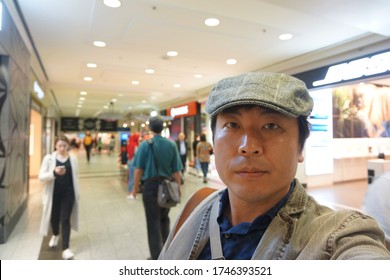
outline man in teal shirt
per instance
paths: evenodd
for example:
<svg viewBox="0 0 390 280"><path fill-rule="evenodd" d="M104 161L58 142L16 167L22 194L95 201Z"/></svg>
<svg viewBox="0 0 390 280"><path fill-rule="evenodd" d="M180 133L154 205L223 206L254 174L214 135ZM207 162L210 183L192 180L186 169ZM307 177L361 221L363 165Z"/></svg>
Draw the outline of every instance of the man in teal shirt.
<svg viewBox="0 0 390 280"><path fill-rule="evenodd" d="M134 175L134 185L133 194L135 198L141 177L144 182L143 193L143 202L146 216L149 248L151 255L151 259L156 260L159 255L168 236L170 229L169 208L163 208L158 205L157 198L158 187L161 177L172 177L179 185L180 190L182 164L178 150L174 142L161 136L161 132L163 128L164 121L160 115L149 119L149 128L154 134L153 139L141 142L134 159L134 164L135 168Z"/></svg>

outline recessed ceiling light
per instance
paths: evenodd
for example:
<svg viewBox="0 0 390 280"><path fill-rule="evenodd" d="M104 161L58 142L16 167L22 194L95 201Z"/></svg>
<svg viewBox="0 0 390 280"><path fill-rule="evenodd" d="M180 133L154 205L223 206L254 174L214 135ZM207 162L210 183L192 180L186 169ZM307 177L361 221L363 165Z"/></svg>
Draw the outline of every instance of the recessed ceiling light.
<svg viewBox="0 0 390 280"><path fill-rule="evenodd" d="M79 108L82 108L82 105L80 104L76 106Z"/></svg>
<svg viewBox="0 0 390 280"><path fill-rule="evenodd" d="M209 18L205 20L205 25L212 27L218 26L220 22L217 18Z"/></svg>
<svg viewBox="0 0 390 280"><path fill-rule="evenodd" d="M167 56L172 57L174 57L178 55L178 52L176 51L168 51L167 54Z"/></svg>
<svg viewBox="0 0 390 280"><path fill-rule="evenodd" d="M292 39L293 35L292 37L292 34L286 33L285 34L281 34L279 37L280 40L288 40Z"/></svg>
<svg viewBox="0 0 390 280"><path fill-rule="evenodd" d="M93 44L97 47L105 47L106 45L106 43L102 41L94 41Z"/></svg>
<svg viewBox="0 0 390 280"><path fill-rule="evenodd" d="M195 74L194 77L197 78L201 78L204 76L201 74Z"/></svg>
<svg viewBox="0 0 390 280"><path fill-rule="evenodd" d="M155 72L155 70L150 68L146 69L145 68L145 73L152 74L156 73Z"/></svg>
<svg viewBox="0 0 390 280"><path fill-rule="evenodd" d="M118 0L104 0L103 3L107 6L113 8L117 8L121 6L121 2Z"/></svg>
<svg viewBox="0 0 390 280"><path fill-rule="evenodd" d="M84 80L87 81L91 81L94 80L90 77L84 77Z"/></svg>
<svg viewBox="0 0 390 280"><path fill-rule="evenodd" d="M82 91L81 90L80 95L87 95L87 92L86 91Z"/></svg>
<svg viewBox="0 0 390 280"><path fill-rule="evenodd" d="M85 100L85 97L79 97L79 100Z"/></svg>
<svg viewBox="0 0 390 280"><path fill-rule="evenodd" d="M174 84L173 86L176 88L180 88L181 86L181 84Z"/></svg>
<svg viewBox="0 0 390 280"><path fill-rule="evenodd" d="M133 85L138 85L141 83L139 81L135 80L131 82Z"/></svg>
<svg viewBox="0 0 390 280"><path fill-rule="evenodd" d="M114 98L110 101L113 102L117 102L117 99Z"/></svg>
<svg viewBox="0 0 390 280"><path fill-rule="evenodd" d="M237 61L236 59L227 59L226 62L226 64L230 65L234 65L238 62Z"/></svg>
<svg viewBox="0 0 390 280"><path fill-rule="evenodd" d="M87 67L90 68L96 68L97 66L97 64L95 63L87 63Z"/></svg>

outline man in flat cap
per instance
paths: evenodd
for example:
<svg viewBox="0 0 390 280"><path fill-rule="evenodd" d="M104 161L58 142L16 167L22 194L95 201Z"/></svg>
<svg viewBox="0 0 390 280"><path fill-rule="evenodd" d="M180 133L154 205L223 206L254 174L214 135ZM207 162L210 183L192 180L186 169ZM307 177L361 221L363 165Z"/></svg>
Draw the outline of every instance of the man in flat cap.
<svg viewBox="0 0 390 280"><path fill-rule="evenodd" d="M384 235L375 220L359 212L346 210L336 212L319 204L307 193L295 176L298 164L304 160L302 150L310 131L307 119L312 111L313 102L303 82L291 76L275 73L249 73L225 79L217 83L211 92L206 105L206 111L210 115L214 146L215 163L219 176L227 188L214 192L199 202L186 219L180 218L171 232L158 259L321 259L390 259L390 254L384 246Z"/></svg>

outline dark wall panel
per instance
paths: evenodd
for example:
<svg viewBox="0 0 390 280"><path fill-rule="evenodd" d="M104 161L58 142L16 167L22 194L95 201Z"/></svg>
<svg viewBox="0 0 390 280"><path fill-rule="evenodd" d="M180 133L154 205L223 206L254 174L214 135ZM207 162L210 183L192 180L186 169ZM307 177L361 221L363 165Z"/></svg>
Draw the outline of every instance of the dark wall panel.
<svg viewBox="0 0 390 280"><path fill-rule="evenodd" d="M0 37L1 50L0 65L0 243L5 243L27 205L28 189L28 146L30 115L30 95L29 91L30 63L30 55L16 27L12 21L5 6L3 4L3 28Z"/></svg>

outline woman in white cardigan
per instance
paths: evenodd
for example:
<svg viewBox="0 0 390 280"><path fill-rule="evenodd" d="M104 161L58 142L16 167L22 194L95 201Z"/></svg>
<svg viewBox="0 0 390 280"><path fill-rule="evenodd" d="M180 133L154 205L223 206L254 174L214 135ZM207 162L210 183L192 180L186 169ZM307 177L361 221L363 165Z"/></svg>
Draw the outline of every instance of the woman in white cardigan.
<svg viewBox="0 0 390 280"><path fill-rule="evenodd" d="M48 234L50 224L52 229L53 235L50 240L49 247L55 247L58 245L60 229L60 223L61 225L62 247L63 251L62 255L63 259L73 259L74 253L69 249L70 229L78 230L78 209L79 193L78 170L77 158L69 153L69 141L66 136L61 135L56 139L55 146L56 151L51 154L46 155L43 159L39 174L39 180L44 184L43 201L43 213L40 228L40 233L46 236Z"/></svg>

